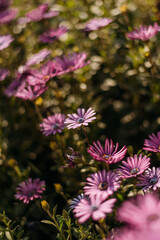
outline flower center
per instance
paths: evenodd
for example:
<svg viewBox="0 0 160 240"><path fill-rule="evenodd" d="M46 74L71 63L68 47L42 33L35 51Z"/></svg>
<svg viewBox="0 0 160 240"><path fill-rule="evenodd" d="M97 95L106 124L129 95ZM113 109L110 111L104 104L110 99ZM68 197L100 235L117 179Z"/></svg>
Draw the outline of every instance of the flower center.
<svg viewBox="0 0 160 240"><path fill-rule="evenodd" d="M99 184L98 188L101 190L106 190L108 186L109 185L105 182L103 182Z"/></svg>
<svg viewBox="0 0 160 240"><path fill-rule="evenodd" d="M45 75L43 78L43 80L47 80L51 77L49 75Z"/></svg>
<svg viewBox="0 0 160 240"><path fill-rule="evenodd" d="M160 218L159 217L157 214L151 214L153 215L149 215L147 218L148 221L151 222L156 220Z"/></svg>
<svg viewBox="0 0 160 240"><path fill-rule="evenodd" d="M57 123L56 123L52 125L52 128L56 130L57 129L59 128L59 124Z"/></svg>
<svg viewBox="0 0 160 240"><path fill-rule="evenodd" d="M104 158L106 160L107 160L111 157L111 153L110 155L105 154L101 157Z"/></svg>
<svg viewBox="0 0 160 240"><path fill-rule="evenodd" d="M157 177L154 177L150 179L149 182L152 186L153 185L157 183L158 179Z"/></svg>
<svg viewBox="0 0 160 240"><path fill-rule="evenodd" d="M99 208L98 207L97 205L93 205L92 207L91 205L91 210L94 211L95 211Z"/></svg>
<svg viewBox="0 0 160 240"><path fill-rule="evenodd" d="M132 169L131 169L130 173L133 175L139 172L139 169L138 168L134 168Z"/></svg>
<svg viewBox="0 0 160 240"><path fill-rule="evenodd" d="M70 66L69 68L72 72L74 70L74 66Z"/></svg>
<svg viewBox="0 0 160 240"><path fill-rule="evenodd" d="M83 123L84 122L84 118L80 118L76 121L79 123Z"/></svg>

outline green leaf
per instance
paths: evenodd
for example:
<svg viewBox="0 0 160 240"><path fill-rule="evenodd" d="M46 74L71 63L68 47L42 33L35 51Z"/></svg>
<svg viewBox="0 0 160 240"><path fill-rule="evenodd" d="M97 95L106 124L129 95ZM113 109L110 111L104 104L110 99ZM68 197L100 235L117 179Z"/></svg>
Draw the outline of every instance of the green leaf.
<svg viewBox="0 0 160 240"><path fill-rule="evenodd" d="M55 227L57 226L52 222L48 220L43 220L40 222L47 224L53 225Z"/></svg>
<svg viewBox="0 0 160 240"><path fill-rule="evenodd" d="M53 209L53 217L55 217L57 208L57 205L55 205L55 207Z"/></svg>

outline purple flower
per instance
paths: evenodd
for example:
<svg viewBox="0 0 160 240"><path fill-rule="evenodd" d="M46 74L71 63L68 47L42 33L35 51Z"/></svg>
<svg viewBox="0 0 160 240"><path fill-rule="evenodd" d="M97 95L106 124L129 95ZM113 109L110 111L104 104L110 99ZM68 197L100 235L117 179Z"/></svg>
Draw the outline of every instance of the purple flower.
<svg viewBox="0 0 160 240"><path fill-rule="evenodd" d="M72 168L76 166L81 160L82 159L82 155L78 152L74 152L73 148L69 147L69 149L71 153L72 154L67 154L66 152L65 156L68 158L69 162L67 165L63 166L65 169L67 167Z"/></svg>
<svg viewBox="0 0 160 240"><path fill-rule="evenodd" d="M90 196L90 197L95 195L99 195L104 201L110 195L112 195L114 191L118 191L117 190L120 186L120 182L118 177L116 173L114 172L108 171L107 173L104 169L103 171L100 171L97 173L92 174L91 177L87 178L87 180L86 184L87 184L84 188L84 190L85 194Z"/></svg>
<svg viewBox="0 0 160 240"><path fill-rule="evenodd" d="M148 193L145 195L139 195L134 199L125 201L122 205L121 207L118 211L118 220L129 224L133 227L135 227L138 229L144 229L159 230L160 222L160 202L156 195L155 195Z"/></svg>
<svg viewBox="0 0 160 240"><path fill-rule="evenodd" d="M94 121L92 120L96 119L96 117L92 117L96 114L95 111L91 108L89 108L85 113L85 109L83 107L82 109L78 108L77 113L76 115L76 113L70 114L68 114L68 119L67 117L64 123L67 125L68 130L69 129L73 129L77 128L81 126L88 126L88 123Z"/></svg>
<svg viewBox="0 0 160 240"><path fill-rule="evenodd" d="M109 164L115 163L123 159L126 154L127 150L126 146L122 146L124 147L122 149L118 151L119 144L117 142L114 150L114 145L112 139L109 141L108 137L105 141L105 144L104 149L98 140L96 144L96 142L93 142L94 147L93 145L92 147L91 144L87 150L88 152L93 158L94 159L98 161L103 161Z"/></svg>
<svg viewBox="0 0 160 240"><path fill-rule="evenodd" d="M52 79L52 74L54 67L54 63L50 61L46 62L48 63L43 64L40 68L40 70L35 69L30 71L30 73L27 78L27 82L30 83L28 84L33 86L36 85L43 84L45 85L47 81L49 81L51 77Z"/></svg>
<svg viewBox="0 0 160 240"><path fill-rule="evenodd" d="M65 115L60 113L57 113L53 115L48 117L47 119L46 117L40 125L41 131L42 131L44 135L49 136L47 135L53 134L53 135L57 133L57 132L60 133L62 132L62 129L64 129L65 125L64 126Z"/></svg>
<svg viewBox="0 0 160 240"><path fill-rule="evenodd" d="M43 49L36 54L32 55L29 59L26 64L26 66L30 66L35 64L39 64L41 62L51 54L51 51L47 49Z"/></svg>
<svg viewBox="0 0 160 240"><path fill-rule="evenodd" d="M141 174L149 167L150 163L150 158L146 158L148 157L146 156L143 157L141 153L138 157L135 153L134 157L129 157L128 156L127 161L122 161L123 165L124 166L120 166L119 170L119 174L121 178L127 178L136 177L136 176Z"/></svg>
<svg viewBox="0 0 160 240"><path fill-rule="evenodd" d="M108 24L112 22L112 19L108 18L94 18L96 19L92 19L87 22L85 27L84 30L84 31L88 32L92 31L97 30L100 28L107 26Z"/></svg>
<svg viewBox="0 0 160 240"><path fill-rule="evenodd" d="M76 197L78 198L73 198L73 199L70 205L70 208L73 209L77 206L80 201L80 200L86 198L84 199L88 199L87 195L86 197L82 192L81 194Z"/></svg>
<svg viewBox="0 0 160 240"><path fill-rule="evenodd" d="M156 152L160 152L160 132L157 132L157 137L153 132L152 135L149 135L149 139L145 139L144 144L144 145L143 149L149 151Z"/></svg>
<svg viewBox="0 0 160 240"><path fill-rule="evenodd" d="M44 43L50 43L57 39L61 36L65 34L68 30L66 27L59 27L59 28L55 30L53 29L48 30L41 35L40 37L40 41Z"/></svg>
<svg viewBox="0 0 160 240"><path fill-rule="evenodd" d="M56 75L61 75L65 73L72 72L85 66L89 64L91 62L89 61L85 62L85 61L87 57L86 53L74 53L71 55L66 56L64 55L61 59L60 57L56 57L55 60L57 62L55 62L57 66L57 70Z"/></svg>
<svg viewBox="0 0 160 240"><path fill-rule="evenodd" d="M147 191L152 188L153 190L157 190L157 188L160 188L160 168L157 168L153 167L152 169L148 168L145 173L145 174L138 177L139 183L138 185L143 187L143 190L146 191Z"/></svg>
<svg viewBox="0 0 160 240"><path fill-rule="evenodd" d="M45 191L45 182L40 180L39 178L32 180L34 179L29 178L28 181L25 181L19 184L19 187L15 188L17 189L17 193L15 194L15 198L24 201L22 202L28 204L29 202L34 200L36 198L41 198L43 197L41 195L43 191Z"/></svg>
<svg viewBox="0 0 160 240"><path fill-rule="evenodd" d="M92 196L89 200L85 198L82 198L79 203L75 207L73 211L75 213L75 217L80 219L78 219L78 221L80 224L86 222L91 216L93 220L97 221L100 219L105 218L106 214L107 213L111 213L115 202L116 202L116 200L115 198L107 200L103 202L103 199L98 195Z"/></svg>
<svg viewBox="0 0 160 240"><path fill-rule="evenodd" d="M10 4L10 1L8 0L0 0L0 11L2 11L8 8Z"/></svg>
<svg viewBox="0 0 160 240"><path fill-rule="evenodd" d="M3 81L10 73L8 69L0 69L0 81Z"/></svg>
<svg viewBox="0 0 160 240"><path fill-rule="evenodd" d="M42 4L37 7L39 8L34 9L31 11L27 13L25 18L20 18L18 22L21 24L22 23L27 23L32 21L35 22L42 21L40 20L45 19L52 18L58 15L60 13L50 10L47 12L48 8L48 4Z"/></svg>
<svg viewBox="0 0 160 240"><path fill-rule="evenodd" d="M148 40L157 34L158 30L158 24L156 23L155 22L153 26L149 25L148 27L146 26L140 26L139 30L137 27L134 31L132 31L126 34L128 38L129 38L133 40L139 40L146 41Z"/></svg>
<svg viewBox="0 0 160 240"><path fill-rule="evenodd" d="M24 83L16 90L16 94L15 92L14 96L25 100L30 100L30 101L34 100L42 94L42 93L48 89L49 88L43 85L37 85L32 87L29 85L27 85Z"/></svg>
<svg viewBox="0 0 160 240"><path fill-rule="evenodd" d="M7 9L3 11L0 11L0 24L3 24L8 23L14 19L16 18L18 10L16 9Z"/></svg>
<svg viewBox="0 0 160 240"><path fill-rule="evenodd" d="M14 39L11 35L7 34L9 35L0 35L0 50L1 50L8 47L10 44Z"/></svg>

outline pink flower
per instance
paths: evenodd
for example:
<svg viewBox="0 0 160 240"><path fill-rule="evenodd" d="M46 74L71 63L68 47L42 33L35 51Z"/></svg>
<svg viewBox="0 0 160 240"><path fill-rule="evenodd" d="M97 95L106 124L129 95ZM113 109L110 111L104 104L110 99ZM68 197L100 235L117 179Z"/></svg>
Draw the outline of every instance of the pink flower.
<svg viewBox="0 0 160 240"><path fill-rule="evenodd" d="M139 183L138 185L143 187L143 190L146 191L152 188L153 190L157 190L157 188L160 188L160 168L157 168L153 167L152 169L148 168L145 173L145 174L138 177Z"/></svg>
<svg viewBox="0 0 160 240"><path fill-rule="evenodd" d="M26 64L26 66L30 66L35 64L39 64L41 62L51 54L51 51L47 49L43 49L36 54L32 55L29 59Z"/></svg>
<svg viewBox="0 0 160 240"><path fill-rule="evenodd" d="M0 69L0 81L6 80L5 79L10 73L8 69Z"/></svg>
<svg viewBox="0 0 160 240"><path fill-rule="evenodd" d="M0 50L1 50L8 47L10 44L14 39L11 35L7 34L9 35L0 35Z"/></svg>
<svg viewBox="0 0 160 240"><path fill-rule="evenodd" d="M111 20L113 19L107 18L94 18L96 19L92 19L87 22L85 27L84 30L84 31L89 32L89 31L98 30L98 29L106 26L113 21Z"/></svg>
<svg viewBox="0 0 160 240"><path fill-rule="evenodd" d="M132 39L133 40L139 40L146 41L148 40L157 34L158 30L158 24L156 23L155 22L153 26L149 25L149 27L145 26L140 26L139 30L137 27L134 31L132 31L126 34L128 38Z"/></svg>
<svg viewBox="0 0 160 240"><path fill-rule="evenodd" d="M122 161L123 165L124 166L120 166L119 170L119 174L121 178L127 178L136 177L136 176L141 174L149 167L150 163L150 158L146 158L148 157L146 156L143 157L141 153L138 157L135 153L134 157L129 157L128 156L127 161Z"/></svg>
<svg viewBox="0 0 160 240"><path fill-rule="evenodd" d="M40 41L44 43L50 43L54 41L66 33L68 30L66 27L59 27L59 28L55 30L53 29L48 30L41 35L40 37Z"/></svg>
<svg viewBox="0 0 160 240"><path fill-rule="evenodd" d="M45 183L44 181L40 181L38 178L33 180L34 179L29 178L28 181L25 181L19 184L19 187L15 188L17 189L17 193L15 194L15 198L24 201L22 202L28 204L29 202L34 200L36 198L42 198L42 196L41 195L44 190L45 192Z"/></svg>
<svg viewBox="0 0 160 240"><path fill-rule="evenodd" d="M47 12L48 8L48 4L42 4L37 7L39 8L34 9L31 11L27 13L25 18L20 18L19 21L20 25L22 23L32 22L30 21L37 22L43 20L41 19L46 19L51 18L58 15L60 13L50 10ZM27 21L24 21L25 20Z"/></svg>
<svg viewBox="0 0 160 240"><path fill-rule="evenodd" d="M96 117L92 117L96 114L95 111L91 108L89 108L85 113L85 109L83 107L82 109L78 108L77 113L76 115L76 113L70 114L68 114L68 119L67 117L64 123L67 125L68 130L69 129L73 129L77 128L81 126L88 126L88 123L94 121L92 120L96 119Z"/></svg>
<svg viewBox="0 0 160 240"><path fill-rule="evenodd" d="M3 11L0 11L0 24L3 24L8 23L16 18L18 10L13 8L14 9L7 9Z"/></svg>
<svg viewBox="0 0 160 240"><path fill-rule="evenodd" d="M65 73L72 72L85 66L89 64L91 62L89 61L85 62L85 61L87 57L86 53L74 53L71 55L65 56L65 55L61 57L63 58L57 57L55 58L55 62L57 66L57 70L56 75L61 75Z"/></svg>
<svg viewBox="0 0 160 240"><path fill-rule="evenodd" d="M143 149L148 151L155 152L160 152L160 132L157 132L157 137L153 132L152 135L149 135L149 139L145 139L144 144L144 145Z"/></svg>
<svg viewBox="0 0 160 240"><path fill-rule="evenodd" d="M110 164L115 163L123 159L126 154L127 150L126 146L123 146L123 148L117 152L119 145L117 142L114 150L114 145L112 140L109 141L108 137L105 141L105 144L104 149L98 140L96 145L96 142L93 142L94 147L93 145L92 147L91 144L87 150L90 155L96 160L99 161L103 161Z"/></svg>
<svg viewBox="0 0 160 240"><path fill-rule="evenodd" d="M90 196L91 197L94 195L99 195L104 200L110 195L112 195L114 191L118 191L117 190L120 186L120 182L118 177L116 173L114 172L108 171L107 173L104 169L103 171L100 171L97 173L92 174L91 177L87 178L86 187L85 185L84 190L85 194Z"/></svg>
<svg viewBox="0 0 160 240"><path fill-rule="evenodd" d="M36 69L31 70L29 75L28 75L27 79L26 79L29 84L30 85L34 86L35 85L43 84L45 85L47 81L49 81L51 77L52 79L52 74L54 67L54 66L53 62L49 61L47 63L43 64L40 68L40 70Z"/></svg>
<svg viewBox="0 0 160 240"><path fill-rule="evenodd" d="M26 85L25 83L21 85L16 91L14 95L14 96L22 99L27 100L33 101L34 100L38 97L45 91L49 88L43 85L38 85L31 87L30 85Z"/></svg>
<svg viewBox="0 0 160 240"><path fill-rule="evenodd" d="M96 195L92 197L89 200L85 198L82 198L79 203L75 207L73 211L75 213L75 217L78 218L78 221L80 224L86 222L91 216L93 220L97 221L100 219L105 218L106 214L107 213L111 213L112 211L113 206L116 201L116 199L115 198L107 200L103 202L103 199L99 196Z"/></svg>
<svg viewBox="0 0 160 240"><path fill-rule="evenodd" d="M70 209L74 209L78 204L80 201L80 200L85 198L85 199L89 200L89 198L82 193L79 195L75 198L74 197L70 205Z"/></svg>
<svg viewBox="0 0 160 240"><path fill-rule="evenodd" d="M53 135L57 133L57 132L60 133L62 132L62 128L63 130L65 126L64 123L65 119L65 115L60 113L57 113L53 115L48 117L47 119L46 117L40 125L41 131L42 131L44 135L49 136L47 135L53 134Z"/></svg>
<svg viewBox="0 0 160 240"><path fill-rule="evenodd" d="M154 195L148 193L145 195L139 195L135 198L137 199L128 200L123 203L121 207L118 211L118 220L129 224L132 226L142 230L143 229L159 230L160 222L160 202L158 198Z"/></svg>

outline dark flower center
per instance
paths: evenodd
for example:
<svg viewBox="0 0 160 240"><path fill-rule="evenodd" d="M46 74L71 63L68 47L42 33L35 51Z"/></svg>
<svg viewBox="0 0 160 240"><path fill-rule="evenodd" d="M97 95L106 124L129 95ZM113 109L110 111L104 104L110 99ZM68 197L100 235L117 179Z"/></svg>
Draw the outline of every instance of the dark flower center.
<svg viewBox="0 0 160 240"><path fill-rule="evenodd" d="M30 189L27 194L29 196L27 197L31 197L36 193L36 189Z"/></svg>
<svg viewBox="0 0 160 240"><path fill-rule="evenodd" d="M56 130L57 129L59 128L59 124L57 123L56 123L52 125L52 128Z"/></svg>
<svg viewBox="0 0 160 240"><path fill-rule="evenodd" d="M80 118L76 121L79 123L83 123L84 122L84 118Z"/></svg>
<svg viewBox="0 0 160 240"><path fill-rule="evenodd" d="M106 160L107 160L112 156L110 155L105 154L101 157L104 158Z"/></svg>
<svg viewBox="0 0 160 240"><path fill-rule="evenodd" d="M154 177L150 179L149 182L152 186L153 185L157 183L158 179L157 177Z"/></svg>
<svg viewBox="0 0 160 240"><path fill-rule="evenodd" d="M109 185L105 182L103 182L99 184L98 188L101 190L106 190L108 186Z"/></svg>
<svg viewBox="0 0 160 240"><path fill-rule="evenodd" d="M99 208L98 207L97 205L93 205L92 207L91 205L91 210L94 211L95 211Z"/></svg>
<svg viewBox="0 0 160 240"><path fill-rule="evenodd" d="M157 214L151 214L153 215L149 215L147 218L148 221L151 222L156 220L160 218L159 217Z"/></svg>
<svg viewBox="0 0 160 240"><path fill-rule="evenodd" d="M130 173L133 175L139 172L139 169L138 168L134 168L132 169L131 169Z"/></svg>

